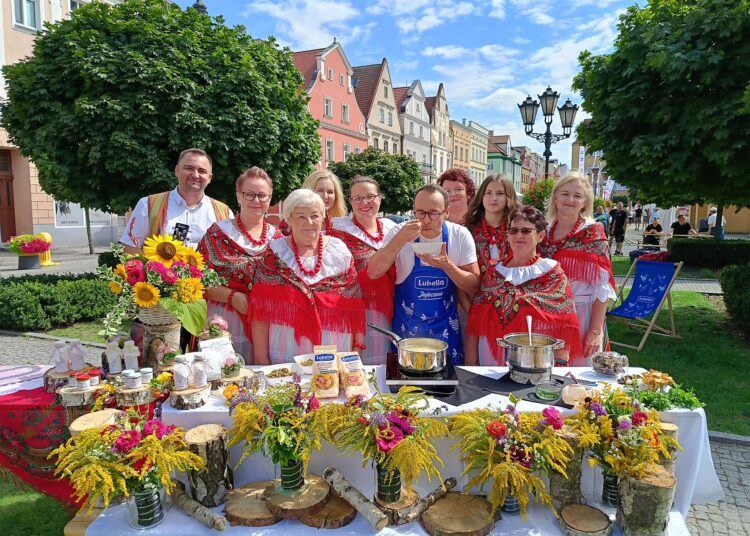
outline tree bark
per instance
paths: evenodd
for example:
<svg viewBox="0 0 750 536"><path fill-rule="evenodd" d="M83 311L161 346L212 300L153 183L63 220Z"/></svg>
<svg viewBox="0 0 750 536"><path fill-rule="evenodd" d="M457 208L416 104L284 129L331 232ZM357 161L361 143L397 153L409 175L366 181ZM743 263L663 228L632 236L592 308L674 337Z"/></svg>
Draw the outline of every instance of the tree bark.
<svg viewBox="0 0 750 536"><path fill-rule="evenodd" d="M560 433L562 438L570 445L573 450L571 457L565 468L567 478L561 474L551 470L548 475L549 481L549 494L555 511L559 511L563 507L570 504L577 504L582 502L583 496L581 490L581 483L583 456L583 449L579 448L577 437L572 431L567 428L563 428Z"/></svg>
<svg viewBox="0 0 750 536"><path fill-rule="evenodd" d="M333 529L340 528L349 524L356 518L357 512L355 508L337 494L333 492L330 498L322 510L314 514L300 517L299 521L308 526L320 529L322 528Z"/></svg>
<svg viewBox="0 0 750 536"><path fill-rule="evenodd" d="M156 357L159 349L163 344L167 344L173 348L180 348L180 333L181 323L177 320L175 323L164 325L153 325L144 323L143 348L142 354L144 367L158 368L159 364Z"/></svg>
<svg viewBox="0 0 750 536"><path fill-rule="evenodd" d="M559 523L562 530L566 536L609 536L613 533L614 525L607 515L603 512L593 507L583 504L569 504L562 507L559 512Z"/></svg>
<svg viewBox="0 0 750 536"><path fill-rule="evenodd" d="M150 404L154 399L149 385L142 385L141 387L134 389L127 388L123 386L118 387L115 392L115 398L117 406L122 408L135 407Z"/></svg>
<svg viewBox="0 0 750 536"><path fill-rule="evenodd" d="M71 436L74 437L83 431L95 428L100 428L109 424L114 424L117 416L125 412L116 409L108 408L93 413L89 413L81 416L76 419L70 424L69 429Z"/></svg>
<svg viewBox="0 0 750 536"><path fill-rule="evenodd" d="M409 490L402 488L399 501L393 502L381 502L376 496L375 503L377 506L387 517L391 526L402 525L406 523L405 517L416 505L421 497L413 490Z"/></svg>
<svg viewBox="0 0 750 536"><path fill-rule="evenodd" d="M180 391L170 391L169 401L170 405L176 409L183 410L195 409L206 404L211 395L211 391L210 386L206 385L205 387L199 388L190 388Z"/></svg>
<svg viewBox="0 0 750 536"><path fill-rule="evenodd" d="M676 447L670 447L668 450L671 458L660 458L661 460L660 465L662 466L674 476L676 468ZM676 441L678 441L679 431L677 425L665 422L660 423L663 432L667 435L671 437Z"/></svg>
<svg viewBox="0 0 750 536"><path fill-rule="evenodd" d="M455 478L451 477L444 481L442 486L438 487L416 503L411 509L397 520L397 524L403 524L398 522L403 520L403 523L409 523L414 521L422 515L429 507L448 493L448 491L455 487L457 483Z"/></svg>
<svg viewBox="0 0 750 536"><path fill-rule="evenodd" d="M359 513L363 515L375 530L379 531L386 527L388 523L388 517L369 499L358 489L349 483L344 476L333 467L329 467L324 470L323 476L333 489L337 493L351 504Z"/></svg>
<svg viewBox="0 0 750 536"><path fill-rule="evenodd" d="M199 503L191 499L185 492L184 483L175 480L176 486L173 491L171 496L174 503L187 514L208 527L222 532L226 527L227 523L227 519L213 512Z"/></svg>
<svg viewBox="0 0 750 536"><path fill-rule="evenodd" d="M676 487L676 479L664 468L657 465L651 465L642 479L628 477L622 478L620 482L620 499L617 511L616 518L624 536L665 536Z"/></svg>
<svg viewBox="0 0 750 536"><path fill-rule="evenodd" d="M187 431L185 435L185 439L189 446L189 450L202 458L206 463L206 469L202 471L188 471L188 478L190 485L192 498L207 507L211 508L224 503L229 490L233 489L233 473L228 464L229 454L225 440L226 430L223 425L213 424L207 424L198 426Z"/></svg>
<svg viewBox="0 0 750 536"><path fill-rule="evenodd" d="M94 248L92 232L91 227L89 210L88 208L84 208L85 225L86 227L87 240L89 248L89 254L92 255L95 253Z"/></svg>

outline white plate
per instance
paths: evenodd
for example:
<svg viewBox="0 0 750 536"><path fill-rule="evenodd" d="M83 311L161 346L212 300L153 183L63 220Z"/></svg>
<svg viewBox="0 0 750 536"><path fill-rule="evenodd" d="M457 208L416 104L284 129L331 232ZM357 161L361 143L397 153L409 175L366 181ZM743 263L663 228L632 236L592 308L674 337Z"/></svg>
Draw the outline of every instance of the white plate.
<svg viewBox="0 0 750 536"><path fill-rule="evenodd" d="M266 366L260 369L264 374L268 384L273 386L282 384L283 383L291 383L293 379L293 375L302 373L300 367L295 363L285 363ZM269 376L270 372L284 367L288 369L293 373L288 376L274 378Z"/></svg>
<svg viewBox="0 0 750 536"><path fill-rule="evenodd" d="M425 254L432 255L436 255L440 253L443 242L430 242L426 243L420 242L412 242L411 246L414 252L419 255L423 255Z"/></svg>
<svg viewBox="0 0 750 536"><path fill-rule="evenodd" d="M312 375L313 371L311 370L313 369L312 365L305 366L301 364L306 360L314 360L314 353L307 353L305 354L297 355L293 358L295 362L300 368L304 374L308 375Z"/></svg>

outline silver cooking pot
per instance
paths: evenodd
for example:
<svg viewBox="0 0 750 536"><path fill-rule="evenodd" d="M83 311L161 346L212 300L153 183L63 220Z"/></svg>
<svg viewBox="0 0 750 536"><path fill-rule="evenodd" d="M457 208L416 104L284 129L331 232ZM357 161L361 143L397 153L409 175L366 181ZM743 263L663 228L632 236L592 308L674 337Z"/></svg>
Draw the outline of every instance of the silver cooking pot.
<svg viewBox="0 0 750 536"><path fill-rule="evenodd" d="M421 374L439 372L445 368L448 354L448 344L440 340L428 338L402 338L392 332L368 322L369 327L387 336L398 349L398 363L403 371L421 373Z"/></svg>
<svg viewBox="0 0 750 536"><path fill-rule="evenodd" d="M531 334L531 347L529 343L529 333L509 333L502 338L496 338L497 344L505 349L505 357L511 372L511 377L515 380L514 371L530 374L543 374L550 373L555 361L554 353L565 346L565 341L544 335L536 334Z"/></svg>

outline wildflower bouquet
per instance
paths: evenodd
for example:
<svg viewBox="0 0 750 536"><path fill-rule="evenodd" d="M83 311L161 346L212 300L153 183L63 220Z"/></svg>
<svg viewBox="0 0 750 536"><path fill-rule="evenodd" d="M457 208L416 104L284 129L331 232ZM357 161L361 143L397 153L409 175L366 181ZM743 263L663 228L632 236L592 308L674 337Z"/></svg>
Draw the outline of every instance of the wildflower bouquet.
<svg viewBox="0 0 750 536"><path fill-rule="evenodd" d="M112 250L121 262L113 269L107 266L100 266L96 272L107 281L111 291L119 296L117 304L104 321L105 328L103 334L107 335L116 329L126 315L136 316L138 308L149 308L160 305L168 312L180 320L186 330L196 336L200 334L206 319L206 304L203 298L204 289L223 284L223 280L211 269L204 268L204 261L200 253L167 235L156 235L145 240L143 255L126 255L121 245L113 245Z"/></svg>
<svg viewBox="0 0 750 536"><path fill-rule="evenodd" d="M167 425L157 420L149 420L131 410L125 415L119 416L115 424L96 429L85 430L53 451L50 456L58 456L55 476L68 477L75 491L74 499L78 501L85 500L82 506L92 508L99 497L103 497L104 507L107 508L112 497L119 494L127 496L131 493L159 489L163 485L169 494L174 486L169 475L174 471L201 470L206 466L203 459L189 451L182 429Z"/></svg>
<svg viewBox="0 0 750 536"><path fill-rule="evenodd" d="M604 475L643 477L648 464L659 463L661 457L670 459L669 448L680 448L679 444L671 437L662 432L658 415L655 410L646 408L623 391L606 386L603 391L587 398L578 405L578 413L568 418L568 422L578 434L581 447L588 449L590 466L601 466Z"/></svg>
<svg viewBox="0 0 750 536"><path fill-rule="evenodd" d="M10 251L19 254L23 253L28 254L40 253L48 251L51 247L51 243L45 240L42 234L23 234L11 238L9 244Z"/></svg>
<svg viewBox="0 0 750 536"><path fill-rule="evenodd" d="M173 374L169 372L162 372L150 380L149 384L152 396L156 399L162 401L166 400L169 396L173 381Z"/></svg>
<svg viewBox="0 0 750 536"><path fill-rule="evenodd" d="M351 453L360 452L363 457L363 467L371 460L392 474L398 471L409 489L423 470L431 482L433 476L440 479L440 473L434 462L444 465L434 445L434 440L446 436L448 432L446 424L440 419L435 417L437 410L428 415L419 415L430 407L429 400L420 389L412 386L402 386L396 395L378 392L367 401L360 395L349 398L345 404L328 404L320 410L326 439L345 452Z"/></svg>
<svg viewBox="0 0 750 536"><path fill-rule="evenodd" d="M552 507L551 499L542 480L536 473L558 472L567 477L564 469L572 454L572 447L557 433L565 424L558 410L549 406L541 413L519 413L516 408L518 400L511 394L511 403L504 409L487 407L459 413L449 420L450 432L459 438L459 443L453 448L460 451L460 458L465 463L464 476L474 474L465 489L482 486L489 480L493 481L489 498L494 510L502 505L509 495L516 496L523 516L529 501L528 492L535 493L537 501Z"/></svg>
<svg viewBox="0 0 750 536"><path fill-rule="evenodd" d="M228 434L230 447L244 442L245 447L238 465L249 455L259 452L268 457L276 464L286 466L299 462L303 462L306 473L311 453L321 447L317 416L319 402L314 395L302 392L299 375L292 382L270 387L261 395L255 395L250 390L232 385L225 387L224 395L227 399L232 420L232 426Z"/></svg>

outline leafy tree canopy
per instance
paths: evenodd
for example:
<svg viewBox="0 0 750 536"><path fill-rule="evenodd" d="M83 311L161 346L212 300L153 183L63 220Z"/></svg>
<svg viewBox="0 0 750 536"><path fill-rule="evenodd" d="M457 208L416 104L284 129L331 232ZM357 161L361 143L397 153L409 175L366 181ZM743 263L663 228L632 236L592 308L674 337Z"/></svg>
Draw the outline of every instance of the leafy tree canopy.
<svg viewBox="0 0 750 536"><path fill-rule="evenodd" d="M329 167L341 180L346 192L350 181L354 176L359 175L371 177L379 183L382 194L381 210L385 213L406 212L411 210L415 192L424 184L418 164L413 157L401 154L391 154L371 147L359 154L351 154L345 162L331 163Z"/></svg>
<svg viewBox="0 0 750 536"><path fill-rule="evenodd" d="M243 27L228 28L220 17L213 19L192 9L183 12L177 5L159 0L128 0L114 7L95 1L74 12L71 19L48 25L36 39L33 57L3 68L8 86L8 100L0 105L2 124L13 140L38 167L42 188L59 199L77 202L86 207L122 213L134 205L139 197L175 187L174 167L179 153L189 147L204 148L213 159L213 180L207 193L234 205L234 181L242 171L253 164L264 168L275 180L275 198L280 199L300 184L319 157L320 145L315 122L306 110L307 97L300 90L302 79L294 66L290 49L280 49L272 38L259 41L247 35Z"/></svg>
<svg viewBox="0 0 750 536"><path fill-rule="evenodd" d="M592 123L578 127L579 138L591 150L603 150L609 172L620 183L636 187L642 197L665 206L687 203L712 203L750 206L747 163L750 158L750 106L743 101L750 100L750 0L651 0L645 7L630 7L620 20L619 33L612 53L596 56L587 51L580 55L582 70L575 78L574 86L583 96L583 106L592 116Z"/></svg>

